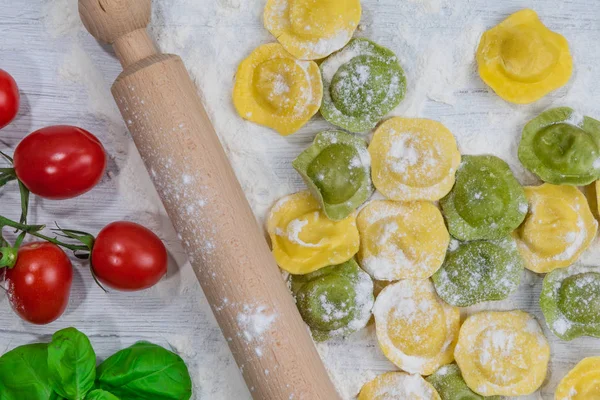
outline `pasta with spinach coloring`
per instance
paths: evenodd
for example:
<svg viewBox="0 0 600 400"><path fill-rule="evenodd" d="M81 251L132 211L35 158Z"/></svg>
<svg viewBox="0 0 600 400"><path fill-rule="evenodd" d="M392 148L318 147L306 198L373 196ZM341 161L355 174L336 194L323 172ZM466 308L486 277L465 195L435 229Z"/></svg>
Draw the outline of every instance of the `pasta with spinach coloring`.
<svg viewBox="0 0 600 400"><path fill-rule="evenodd" d="M426 381L434 387L440 396L441 400L501 400L501 396L493 396L485 397L477 394L470 390L463 378L459 368L456 364L450 364L442 367L433 374L426 378Z"/></svg>
<svg viewBox="0 0 600 400"><path fill-rule="evenodd" d="M510 237L490 241L476 241L464 242L452 241L444 262L442 266L433 276L433 281L437 292L440 297L451 305L459 307L467 307L481 302L503 300L518 288L524 268L524 264L514 240Z"/></svg>
<svg viewBox="0 0 600 400"><path fill-rule="evenodd" d="M464 156L456 175L456 182L451 192L439 202L450 232L454 238L465 241L488 239L499 239L508 235L522 223L527 213L528 205L524 190L512 173L507 163L497 157L489 155L471 156Z"/></svg>
<svg viewBox="0 0 600 400"><path fill-rule="evenodd" d="M600 337L600 268L575 265L565 269L558 269L546 275L544 279L540 300L540 305L548 327L556 336L563 340L571 340L583 336Z"/></svg>
<svg viewBox="0 0 600 400"><path fill-rule="evenodd" d="M312 145L293 161L292 165L301 175L311 191L319 201L325 214L331 219L336 220L344 219L369 198L373 192L370 169L371 161L364 139L341 131L326 131L317 134Z"/></svg>
<svg viewBox="0 0 600 400"><path fill-rule="evenodd" d="M392 51L364 38L355 38L345 48L326 59L320 66L324 85L323 100L320 112L325 119L334 125L354 133L363 133L375 127L378 122L401 102L406 92L406 79L397 57Z"/></svg>
<svg viewBox="0 0 600 400"><path fill-rule="evenodd" d="M571 108L564 107L547 110L532 120L524 127L518 151L519 161L530 171L538 176L545 182L560 185L586 185L600 179L600 121L582 115Z"/></svg>
<svg viewBox="0 0 600 400"><path fill-rule="evenodd" d="M314 340L323 341L332 337L345 336L366 326L370 318L374 300L372 279L368 274L362 271L354 259L352 259L342 264L327 267L306 275L294 275L290 277L291 289L295 296L298 309L304 320L311 329Z"/></svg>

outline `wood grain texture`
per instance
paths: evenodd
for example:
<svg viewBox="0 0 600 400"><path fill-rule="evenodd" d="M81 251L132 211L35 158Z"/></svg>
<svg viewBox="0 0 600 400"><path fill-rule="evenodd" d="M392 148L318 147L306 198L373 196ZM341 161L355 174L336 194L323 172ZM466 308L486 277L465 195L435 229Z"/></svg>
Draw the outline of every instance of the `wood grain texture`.
<svg viewBox="0 0 600 400"><path fill-rule="evenodd" d="M63 202L33 201L32 221L49 223L55 219L66 227L78 227L95 233L109 221L127 219L147 224L166 241L172 258L167 279L148 291L139 293L104 293L94 285L83 263L79 265L70 306L65 316L49 326L39 327L23 323L10 310L5 296L0 293L0 352L28 342L48 339L50 334L63 327L76 326L90 335L101 359L137 340L149 340L180 350L193 374L197 399L223 400L251 398L243 381L170 223L114 106L110 102L110 84L122 69L110 51L80 31L70 31L62 38L53 38L44 27L45 0L0 0L0 67L15 75L24 95L24 107L16 122L0 132L0 146L12 149L24 135L45 125L68 123L79 125L99 136L110 155L109 174L95 190L79 198ZM516 108L499 101L472 72L467 81L448 86L454 98L453 105L425 98L418 110L401 110L397 114L417 115L442 121L455 134L463 153L492 153L507 159L513 168L522 173L515 160L508 157L515 152L515 140L523 123L549 105L569 105L579 107L592 116L600 117L600 45L600 3L595 0L507 0L500 2L485 0L457 0L423 23L417 5L436 1L401 0L415 5L413 15L405 15L397 0L363 0L364 11L362 36L370 37L389 47L400 55L414 95L436 97L425 80L417 80L418 70L432 63L419 64L419 59L436 61L432 41L444 41L449 48L460 45L464 34L491 26L519 8L533 7L550 27L563 33L571 42L577 69L574 80L566 90L533 107ZM262 27L260 16L265 1L240 1L240 10L227 9L227 0L199 0L194 3L177 0L155 0L159 11L171 10L174 16L162 25L153 25L154 32L173 32L182 25L189 29L194 45L183 53L184 60L193 60L194 51L201 55L206 69L197 82L207 95L206 102L221 107L219 111L208 109L218 133L225 137L230 123L239 119L229 103L233 75L238 63L258 45L272 40ZM299 133L284 139L273 134L268 148L263 148L265 168L274 172L273 186L302 188L302 182L290 166L290 161L309 143L316 132L330 126L317 117ZM338 374L357 377L393 368L378 350L375 341L351 338L346 341L334 341L326 347ZM556 340L546 328L553 356L549 377L539 398L551 400L554 388L565 372L583 357L598 353L598 340L585 338L568 343ZM511 296L511 301L485 306L499 309L522 308L533 313L543 323L537 300L541 289L541 278L529 274L518 292ZM0 208L3 214L18 217L17 192L3 190L0 194ZM105 79L104 85L92 87L71 71L70 66ZM265 129L246 123L247 144L251 149L253 135L260 135ZM91 56L90 65L74 62L78 51ZM215 69L227 69L231 75L226 79L215 73ZM597 264L598 258L592 253L584 261ZM468 22L455 16L463 12L471 16ZM212 84L218 86L219 92L207 90ZM372 338L373 330L370 326L364 333ZM252 182L241 182L248 191ZM512 126L515 114L522 118ZM234 46L226 45L233 37L236 41ZM240 171L245 165L240 161L236 165ZM583 89L587 96L577 97ZM440 0L442 6L450 3Z"/></svg>

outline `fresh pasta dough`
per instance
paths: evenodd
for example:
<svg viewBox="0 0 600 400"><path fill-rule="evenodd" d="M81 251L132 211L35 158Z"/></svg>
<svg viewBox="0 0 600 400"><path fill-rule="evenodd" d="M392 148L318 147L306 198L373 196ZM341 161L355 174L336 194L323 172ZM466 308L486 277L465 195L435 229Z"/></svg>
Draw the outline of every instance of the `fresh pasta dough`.
<svg viewBox="0 0 600 400"><path fill-rule="evenodd" d="M402 280L388 286L380 293L375 302L374 311L377 338L381 349L385 356L397 366L406 372L424 375L430 375L443 365L451 363L454 358L453 354L457 339L460 326L460 314L459 309L448 305L437 296L430 280Z"/></svg>
<svg viewBox="0 0 600 400"><path fill-rule="evenodd" d="M455 182L455 174L461 161L461 157L454 137L450 131L439 122L425 119L411 119L395 117L388 120L377 129L369 146L372 159L372 169L373 181L377 189L388 199L402 201L426 200L435 201L440 199L449 193Z"/></svg>
<svg viewBox="0 0 600 400"><path fill-rule="evenodd" d="M236 109L241 117L248 120L271 128L283 135L288 135L297 131L317 113L322 102L323 87L318 65L311 61L299 61L285 51L281 45L273 43L262 45L255 50L238 67L234 88L233 99Z"/></svg>
<svg viewBox="0 0 600 400"><path fill-rule="evenodd" d="M556 269L566 267L574 263L589 246L596 235L598 223L594 218L583 193L573 186L560 186L547 184L535 187L526 187L525 192L529 202L529 212L523 224L513 233L527 268L537 273L546 273Z"/></svg>
<svg viewBox="0 0 600 400"><path fill-rule="evenodd" d="M541 386L546 376L550 357L550 350L548 342L534 317L522 311L491 312L487 311L472 315L466 319L461 328L454 355L465 381L470 389L482 396L519 396L533 393Z"/></svg>
<svg viewBox="0 0 600 400"><path fill-rule="evenodd" d="M537 101L552 91L564 86L571 78L573 70L573 62L568 43L563 36L548 29L540 20L536 12L529 9L524 9L512 15L498 25L483 34L477 52L477 61L481 78L487 84L501 97L507 101L519 104L525 104Z"/></svg>
<svg viewBox="0 0 600 400"><path fill-rule="evenodd" d="M281 268L292 274L306 274L327 266L344 263L352 258L359 250L359 236L356 224L356 212L341 221L332 221L324 215L317 200L313 197L308 190L287 196L277 202L272 209L268 218L267 227L272 243L274 257Z"/></svg>
<svg viewBox="0 0 600 400"><path fill-rule="evenodd" d="M263 15L265 28L273 34L285 49L295 57L304 60L315 60L324 58L345 46L351 38L360 21L362 9L359 0L268 0Z"/></svg>
<svg viewBox="0 0 600 400"><path fill-rule="evenodd" d="M337 220L345 218L352 213L372 195L373 189L370 170L371 160L364 139L342 131L326 131L317 134L312 145L301 154L292 164L302 177L320 203L324 212L330 219Z"/></svg>
<svg viewBox="0 0 600 400"><path fill-rule="evenodd" d="M404 203L376 200L369 203L361 210L357 219L357 224L362 240L358 256L361 266L374 278L378 280L394 281L401 279L427 279L439 269L443 262L450 237L447 231L440 210L431 203L425 202Z"/></svg>

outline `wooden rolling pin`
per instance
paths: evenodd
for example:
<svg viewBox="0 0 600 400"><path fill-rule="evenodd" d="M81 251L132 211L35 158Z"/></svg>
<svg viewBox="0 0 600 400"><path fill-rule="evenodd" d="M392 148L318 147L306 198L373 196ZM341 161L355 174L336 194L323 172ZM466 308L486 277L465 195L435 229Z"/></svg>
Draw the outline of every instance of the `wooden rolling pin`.
<svg viewBox="0 0 600 400"><path fill-rule="evenodd" d="M289 399L324 400L339 399L276 264L197 93L181 59L176 55L159 54L146 30L151 18L151 0L79 0L80 17L88 31L99 40L112 44L124 70L112 87L112 93L187 253L194 270L254 399L285 400Z"/></svg>

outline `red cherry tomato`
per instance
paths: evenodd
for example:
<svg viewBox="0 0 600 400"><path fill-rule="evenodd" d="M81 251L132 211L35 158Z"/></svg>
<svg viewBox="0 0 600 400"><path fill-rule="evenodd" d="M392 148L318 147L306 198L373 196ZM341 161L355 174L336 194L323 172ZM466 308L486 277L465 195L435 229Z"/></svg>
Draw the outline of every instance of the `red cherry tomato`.
<svg viewBox="0 0 600 400"><path fill-rule="evenodd" d="M91 259L93 270L97 278L101 283L117 290L130 291L142 290L153 286L166 274L168 261L166 248L160 239L150 230L138 224L123 221L111 223L100 231L96 239L92 250Z"/></svg>
<svg viewBox="0 0 600 400"><path fill-rule="evenodd" d="M106 167L106 154L102 145L96 137L83 129L71 126L51 126L36 131L25 137L16 148L14 155L14 166L17 177L31 192L41 197L55 200L66 199L76 197L90 190L99 182L103 175Z"/></svg>
<svg viewBox="0 0 600 400"><path fill-rule="evenodd" d="M15 118L18 113L20 101L20 97L18 87L15 81L11 75L5 71L0 69L0 130L6 126Z"/></svg>
<svg viewBox="0 0 600 400"><path fill-rule="evenodd" d="M59 318L64 312L68 305L73 278L72 264L66 254L56 245L45 242L37 242L24 245L19 249L17 261L14 268L6 270L5 275L9 300L13 309L22 319L35 324L47 324Z"/></svg>

